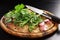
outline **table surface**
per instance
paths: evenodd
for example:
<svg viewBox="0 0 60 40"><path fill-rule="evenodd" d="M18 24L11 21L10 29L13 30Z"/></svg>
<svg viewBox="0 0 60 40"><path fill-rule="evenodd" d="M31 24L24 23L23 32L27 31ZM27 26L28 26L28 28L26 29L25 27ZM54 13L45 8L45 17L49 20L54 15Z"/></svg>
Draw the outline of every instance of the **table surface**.
<svg viewBox="0 0 60 40"><path fill-rule="evenodd" d="M0 0L0 19L7 11L8 13L8 11L13 9L15 5L22 3L36 7L40 9L47 10L53 13L55 14L53 15L55 15L59 17L60 17L60 10L59 12L60 8L60 1L58 0L41 0L43 1L39 0L5 0L7 1L2 0L1 2ZM21 40L19 39L24 40L25 39L29 40L29 38L21 38L14 36L11 35L7 33L0 27L0 40ZM40 39L41 40L60 40L60 23L58 26L58 30L56 30L52 35L42 38L38 38L34 40L36 40Z"/></svg>

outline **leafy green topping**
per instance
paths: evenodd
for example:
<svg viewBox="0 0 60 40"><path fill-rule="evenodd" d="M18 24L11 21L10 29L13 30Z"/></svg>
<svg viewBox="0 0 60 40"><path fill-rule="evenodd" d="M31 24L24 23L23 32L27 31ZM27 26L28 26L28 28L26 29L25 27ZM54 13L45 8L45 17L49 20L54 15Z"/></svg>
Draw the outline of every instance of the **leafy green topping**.
<svg viewBox="0 0 60 40"><path fill-rule="evenodd" d="M27 24L29 27L29 31L31 32L38 24L39 23L43 21L40 15L38 15L30 10L26 8L23 8L26 6L23 4L19 4L17 5L16 5L14 10L10 11L9 12L5 14L6 20L5 22L7 23L12 22L17 25L21 27L25 27L23 26Z"/></svg>
<svg viewBox="0 0 60 40"><path fill-rule="evenodd" d="M8 23L12 21L11 19L6 19L5 22Z"/></svg>
<svg viewBox="0 0 60 40"><path fill-rule="evenodd" d="M19 4L15 6L15 10L18 12L19 11L25 7L24 4Z"/></svg>

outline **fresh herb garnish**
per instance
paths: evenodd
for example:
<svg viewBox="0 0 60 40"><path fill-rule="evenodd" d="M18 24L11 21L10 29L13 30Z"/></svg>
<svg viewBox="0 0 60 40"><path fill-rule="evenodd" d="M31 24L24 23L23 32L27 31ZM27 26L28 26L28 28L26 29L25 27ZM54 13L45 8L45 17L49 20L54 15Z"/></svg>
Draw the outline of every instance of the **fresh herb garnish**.
<svg viewBox="0 0 60 40"><path fill-rule="evenodd" d="M38 24L39 23L43 21L40 15L38 15L32 11L27 8L23 8L26 6L23 4L20 4L16 5L14 10L8 12L5 16L7 18L5 22L9 23L10 22L13 20L13 23L16 24L21 27L25 27L23 26L27 24L29 27L29 31L31 32ZM9 19L8 20L8 18L9 18ZM11 18L12 18L12 19L11 20Z"/></svg>

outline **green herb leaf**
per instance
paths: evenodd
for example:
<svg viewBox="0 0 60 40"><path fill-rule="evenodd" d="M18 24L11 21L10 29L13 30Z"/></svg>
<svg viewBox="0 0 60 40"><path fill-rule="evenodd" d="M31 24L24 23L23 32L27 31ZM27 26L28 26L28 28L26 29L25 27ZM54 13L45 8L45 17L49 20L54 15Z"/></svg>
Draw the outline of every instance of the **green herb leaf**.
<svg viewBox="0 0 60 40"><path fill-rule="evenodd" d="M12 21L11 19L4 20L6 21L4 22L8 23Z"/></svg>
<svg viewBox="0 0 60 40"><path fill-rule="evenodd" d="M12 14L11 15L12 11L10 11L4 15L5 17L10 18Z"/></svg>
<svg viewBox="0 0 60 40"><path fill-rule="evenodd" d="M18 11L19 11L25 7L24 4L19 4L15 6L15 10Z"/></svg>

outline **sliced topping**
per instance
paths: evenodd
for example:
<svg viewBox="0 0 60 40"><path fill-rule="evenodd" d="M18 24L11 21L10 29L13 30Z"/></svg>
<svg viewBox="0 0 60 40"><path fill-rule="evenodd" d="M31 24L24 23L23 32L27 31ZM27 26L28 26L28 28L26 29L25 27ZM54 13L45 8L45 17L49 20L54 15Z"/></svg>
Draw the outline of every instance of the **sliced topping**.
<svg viewBox="0 0 60 40"><path fill-rule="evenodd" d="M9 29L16 31L19 31L15 28L17 27L12 23L8 23L7 26Z"/></svg>
<svg viewBox="0 0 60 40"><path fill-rule="evenodd" d="M46 18L45 23L48 27L49 30L52 26L53 28L53 24L54 25L52 21L48 19L47 20Z"/></svg>
<svg viewBox="0 0 60 40"><path fill-rule="evenodd" d="M45 19L44 22L40 23L39 26L41 31L45 31L52 27L53 25L53 24L49 19Z"/></svg>
<svg viewBox="0 0 60 40"><path fill-rule="evenodd" d="M48 27L52 26L53 25L52 21L51 21L48 19L44 20L44 21Z"/></svg>
<svg viewBox="0 0 60 40"><path fill-rule="evenodd" d="M43 22L39 24L40 30L42 31L46 31L47 29L47 25L45 25L45 22Z"/></svg>

